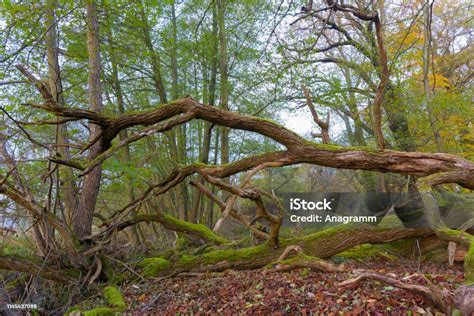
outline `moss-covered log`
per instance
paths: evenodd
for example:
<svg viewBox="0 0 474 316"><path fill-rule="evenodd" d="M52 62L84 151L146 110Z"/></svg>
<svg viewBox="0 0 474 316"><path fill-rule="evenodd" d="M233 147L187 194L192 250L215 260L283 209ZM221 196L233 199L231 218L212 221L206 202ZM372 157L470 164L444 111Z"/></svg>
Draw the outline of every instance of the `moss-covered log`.
<svg viewBox="0 0 474 316"><path fill-rule="evenodd" d="M62 283L72 283L78 280L82 272L73 268L68 268L55 266L51 266L43 261L38 257L26 257L14 255L0 255L0 269L9 270L28 273L38 275L42 278Z"/></svg>
<svg viewBox="0 0 474 316"><path fill-rule="evenodd" d="M265 244L253 247L238 249L226 249L213 251L197 256L182 255L175 263L163 258L149 258L144 260L142 264L147 276L161 276L179 272L189 271L194 272L221 271L227 269L250 269L259 268L277 260L288 245L295 245L301 247L305 254L320 258L327 258L358 245L369 243L377 244L391 242L399 239L428 236L433 233L431 229L422 228L416 229L394 228L371 228L355 229L347 227L336 227L309 235L297 238L281 240L280 248L276 249Z"/></svg>

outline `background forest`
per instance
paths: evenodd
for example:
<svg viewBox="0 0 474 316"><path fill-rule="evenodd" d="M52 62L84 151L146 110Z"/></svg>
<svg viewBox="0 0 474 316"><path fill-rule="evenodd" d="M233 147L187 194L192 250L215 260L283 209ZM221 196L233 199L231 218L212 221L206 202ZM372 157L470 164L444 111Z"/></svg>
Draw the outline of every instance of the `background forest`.
<svg viewBox="0 0 474 316"><path fill-rule="evenodd" d="M149 293L132 294L128 290L132 283L169 282L180 275L263 268L278 263L276 270L299 268L334 273L346 271L338 260L350 260L340 254L349 249L363 257L378 256L381 248L370 244L388 243L397 256L425 244L428 262L460 261L452 270L460 276L451 286L419 278L428 307L447 313L456 307L468 315L474 308L474 279L473 228L474 148L472 5L471 1L361 1L147 0L134 1L4 0L0 4L0 184L1 270L0 303L35 303L51 313L91 309L104 303L104 312L141 311L165 311ZM395 216L389 228L362 227L354 231L346 227L315 230L281 226L285 211L279 194L290 192L420 192L427 192L419 207L429 214L429 228L405 228ZM454 227L443 224L443 205L459 202L464 212ZM406 291L418 293L411 283L368 273L361 278L375 279ZM292 312L297 307L276 304L273 311ZM106 302L98 304L96 293L105 287ZM354 286L353 272L338 279ZM124 300L118 290L121 286L132 297ZM182 303L190 308L181 312L199 312L199 307ZM393 302L397 312L412 309ZM348 311L340 304L332 311ZM200 310L218 312L212 306Z"/></svg>

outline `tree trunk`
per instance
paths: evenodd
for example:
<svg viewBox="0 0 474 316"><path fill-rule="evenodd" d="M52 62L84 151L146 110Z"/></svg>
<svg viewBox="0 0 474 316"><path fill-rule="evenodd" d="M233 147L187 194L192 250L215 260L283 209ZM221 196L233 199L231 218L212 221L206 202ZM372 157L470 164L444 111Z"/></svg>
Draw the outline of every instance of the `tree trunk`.
<svg viewBox="0 0 474 316"><path fill-rule="evenodd" d="M23 257L11 255L6 255L0 254L0 269L10 270L20 272L29 273L33 275L38 275L42 278L62 283L71 284L77 282L81 274L81 271L75 269L56 266L52 266L45 264L41 258L33 257Z"/></svg>
<svg viewBox="0 0 474 316"><path fill-rule="evenodd" d="M178 76L178 62L177 58L178 54L177 47L177 40L178 42L177 31L176 2L172 1L171 7L172 17L172 27L171 50L171 75L172 79L171 92L171 96L173 100L178 99L179 95ZM182 124L176 128L178 158L177 163L182 164L187 164L187 131L186 124ZM183 183L177 188L178 194L178 199L177 203L181 212L180 219L187 219L191 215L187 212L190 204L187 185ZM192 222L196 222L195 220L191 220Z"/></svg>
<svg viewBox="0 0 474 316"><path fill-rule="evenodd" d="M217 17L219 29L219 36L220 58L220 108L225 110L229 110L228 102L229 100L228 73L227 48L227 42L225 26L225 12L226 0L217 0ZM227 164L229 161L229 129L226 127L221 127L221 164Z"/></svg>
<svg viewBox="0 0 474 316"><path fill-rule="evenodd" d="M87 35L88 45L89 67L88 90L89 106L92 111L101 112L102 108L101 81L100 82L101 68L101 62L99 46L99 25L97 15L97 6L94 0L88 0L87 5ZM102 169L99 163L90 173L85 176L78 206L73 215L73 230L77 237L81 239L91 235L93 216L100 187L101 173ZM92 160L98 156L103 150L102 143L98 140L90 149L88 159ZM89 122L90 136L91 140L96 138L101 132L100 126Z"/></svg>
<svg viewBox="0 0 474 316"><path fill-rule="evenodd" d="M382 128L382 105L384 98L387 86L389 82L389 71L387 63L387 57L384 45L382 25L378 15L376 15L374 20L375 24L378 50L379 65L381 65L381 73L380 82L377 88L374 103L374 133L378 149L383 150L385 147L385 145Z"/></svg>
<svg viewBox="0 0 474 316"><path fill-rule="evenodd" d="M433 233L431 229L416 229L394 228L383 229L377 228L366 228L356 229L335 227L302 237L290 239L282 240L279 248L270 247L266 244L248 248L216 250L202 255L187 258L185 262L181 261L165 264L160 261L161 266L154 270L157 274L152 276L164 276L178 272L195 272L222 271L228 269L253 269L262 267L276 261L282 254L286 247L291 245L298 246L303 250L306 255L312 256L323 259L328 258L343 251L365 243L377 244L390 242L402 239L427 236Z"/></svg>
<svg viewBox="0 0 474 316"><path fill-rule="evenodd" d="M423 81L425 97L426 107L428 114L429 123L434 136L438 152L442 152L443 148L441 138L439 132L436 128L435 123L435 119L433 115L432 106L432 95L430 85L429 77L431 61L431 41L432 43L431 29L432 9L433 3L426 3L424 11L424 28L423 63Z"/></svg>
<svg viewBox="0 0 474 316"><path fill-rule="evenodd" d="M48 0L46 4L45 16L46 18L46 24L49 28L46 37L49 85L53 100L60 106L65 106L59 62L57 35L57 29L55 11L58 5L57 0ZM71 168L67 166L60 167L59 175L62 189L64 190L64 203L66 210L66 216L65 221L70 223L77 203L77 188L74 179L74 175ZM63 124L58 124L56 128L56 139L57 151L63 159L71 160L71 156L69 148L69 142L67 134L67 127L65 123Z"/></svg>

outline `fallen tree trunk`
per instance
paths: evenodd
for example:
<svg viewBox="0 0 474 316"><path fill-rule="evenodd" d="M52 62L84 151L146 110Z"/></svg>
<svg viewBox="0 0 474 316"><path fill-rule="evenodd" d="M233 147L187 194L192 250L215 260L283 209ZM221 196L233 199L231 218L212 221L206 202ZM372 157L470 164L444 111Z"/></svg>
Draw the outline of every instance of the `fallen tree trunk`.
<svg viewBox="0 0 474 316"><path fill-rule="evenodd" d="M24 257L12 255L0 255L0 269L29 273L30 274L37 275L45 279L68 284L73 283L78 281L82 271L72 268L68 268L56 266L52 266L41 260L41 258L33 257Z"/></svg>
<svg viewBox="0 0 474 316"><path fill-rule="evenodd" d="M374 244L391 242L401 239L427 236L433 234L432 229L422 228L415 229L397 228L371 228L353 229L349 227L335 227L302 237L290 239L283 239L280 243L280 248L276 249L265 244L253 247L238 249L226 249L213 251L197 256L184 255L174 262L161 258L154 261L149 259L148 263L154 267L147 267L147 271L154 271L145 275L149 276L162 276L184 272L196 272L221 271L228 269L253 269L265 266L277 260L287 246L294 245L299 247L309 256L324 259L361 244L370 243ZM146 261L142 266L148 265Z"/></svg>

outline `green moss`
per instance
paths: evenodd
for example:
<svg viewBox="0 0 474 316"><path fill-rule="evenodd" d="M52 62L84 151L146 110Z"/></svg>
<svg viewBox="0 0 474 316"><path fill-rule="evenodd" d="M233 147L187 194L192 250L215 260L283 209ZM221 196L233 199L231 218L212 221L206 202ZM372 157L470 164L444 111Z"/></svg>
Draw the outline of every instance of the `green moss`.
<svg viewBox="0 0 474 316"><path fill-rule="evenodd" d="M469 249L464 260L465 275L466 279L466 285L470 285L474 284L474 237L471 241Z"/></svg>
<svg viewBox="0 0 474 316"><path fill-rule="evenodd" d="M105 316L122 314L127 307L127 306L119 290L114 286L108 286L104 288L104 296L109 306L100 306L90 310L86 311L81 311L78 307L74 307L67 311L66 315L68 315L75 311L80 311L81 314L87 316Z"/></svg>
<svg viewBox="0 0 474 316"><path fill-rule="evenodd" d="M309 145L314 147L318 149L333 151L362 151L370 153L376 153L380 152L377 148L364 146L344 146L332 144L326 144L318 143L311 141L307 140L306 143Z"/></svg>
<svg viewBox="0 0 474 316"><path fill-rule="evenodd" d="M185 238L181 237L179 237L176 241L175 245L176 244L175 248L178 250L182 250L186 248L187 244L188 244Z"/></svg>
<svg viewBox="0 0 474 316"><path fill-rule="evenodd" d="M346 225L342 225L333 227L319 231L309 235L304 236L294 239L290 240L294 243L296 241L309 241L316 240L324 238L329 237L336 234L336 233L347 232L350 234L350 232L354 226L355 225L348 224Z"/></svg>
<svg viewBox="0 0 474 316"><path fill-rule="evenodd" d="M171 262L168 260L158 257L154 258L147 258L143 259L139 266L143 268L143 275L149 277L158 275L160 271L161 271L171 266Z"/></svg>
<svg viewBox="0 0 474 316"><path fill-rule="evenodd" d="M404 227L403 224L403 223L397 215L393 214L389 214L389 215L383 217L383 218L379 223L377 226L377 227L382 228L387 228Z"/></svg>
<svg viewBox="0 0 474 316"><path fill-rule="evenodd" d="M413 251L413 247L415 243L416 239L417 238L404 238L406 239L402 239L394 241L389 243L383 244L383 247L389 251L395 251L398 253L407 254L411 255Z"/></svg>
<svg viewBox="0 0 474 316"><path fill-rule="evenodd" d="M84 315L85 316L106 316L115 315L118 313L115 309L108 307L98 307L91 310L82 312L80 313Z"/></svg>
<svg viewBox="0 0 474 316"><path fill-rule="evenodd" d="M297 262L308 262L317 258L310 256L302 254L300 254L292 257L278 262L278 264L289 265L290 265Z"/></svg>
<svg viewBox="0 0 474 316"><path fill-rule="evenodd" d="M112 286L108 286L104 288L104 296L107 301L109 305L109 306L120 309L124 309L126 308L126 304L120 292L116 287Z"/></svg>
<svg viewBox="0 0 474 316"><path fill-rule="evenodd" d="M463 231L447 228L443 228L445 229L439 229L439 231L448 235L459 237L457 236L463 236L469 239L471 236L470 234Z"/></svg>
<svg viewBox="0 0 474 316"><path fill-rule="evenodd" d="M253 117L255 120L263 123L270 123L278 126L284 129L288 129L287 128L273 120L265 118L257 117Z"/></svg>
<svg viewBox="0 0 474 316"><path fill-rule="evenodd" d="M201 256L204 262L208 264L215 263L226 260L229 261L236 261L244 259L250 259L255 257L261 254L267 247L266 245L260 245L258 246L239 249L233 249L217 250L212 252L206 253Z"/></svg>
<svg viewBox="0 0 474 316"><path fill-rule="evenodd" d="M172 216L163 213L163 219L170 224L180 228L183 232L188 233L195 235L200 236L208 240L218 244L225 244L229 241L222 237L217 235L211 230L207 226L200 224L196 224L185 221L180 220Z"/></svg>
<svg viewBox="0 0 474 316"><path fill-rule="evenodd" d="M184 265L188 265L193 263L194 261L195 263L196 258L197 257L193 256L182 254L179 259L180 264Z"/></svg>
<svg viewBox="0 0 474 316"><path fill-rule="evenodd" d="M367 244L360 245L340 253L336 256L346 259L360 260L360 261L364 260L368 258L382 257L391 260L396 260L397 258L386 251L383 246L379 245Z"/></svg>

